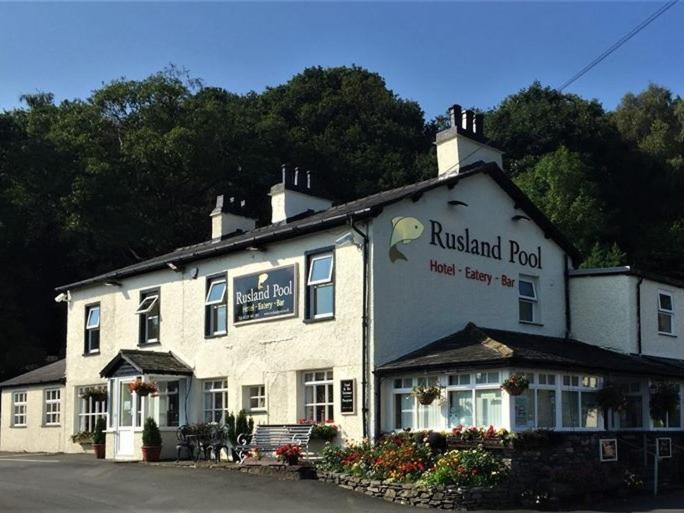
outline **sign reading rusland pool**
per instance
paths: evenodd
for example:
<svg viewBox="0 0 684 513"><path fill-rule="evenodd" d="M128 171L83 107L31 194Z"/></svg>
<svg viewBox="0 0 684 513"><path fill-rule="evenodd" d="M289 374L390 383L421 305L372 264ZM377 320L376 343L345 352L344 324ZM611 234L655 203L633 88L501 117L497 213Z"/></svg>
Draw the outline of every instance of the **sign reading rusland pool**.
<svg viewBox="0 0 684 513"><path fill-rule="evenodd" d="M341 414L355 414L355 379L344 379L340 381L341 399L340 403L341 407Z"/></svg>
<svg viewBox="0 0 684 513"><path fill-rule="evenodd" d="M240 323L292 316L296 315L296 282L297 270L296 265L271 269L239 277L233 278L234 314L234 323Z"/></svg>

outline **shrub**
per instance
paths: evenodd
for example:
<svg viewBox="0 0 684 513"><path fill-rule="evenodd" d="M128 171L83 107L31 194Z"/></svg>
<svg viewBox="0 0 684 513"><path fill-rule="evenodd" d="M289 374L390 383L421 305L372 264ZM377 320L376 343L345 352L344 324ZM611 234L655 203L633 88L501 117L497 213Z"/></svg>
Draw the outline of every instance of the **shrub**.
<svg viewBox="0 0 684 513"><path fill-rule="evenodd" d="M507 476L508 470L504 463L488 451L478 448L464 450L452 450L439 457L433 467L422 476L419 482L429 486L446 485L469 486L488 486L498 483Z"/></svg>
<svg viewBox="0 0 684 513"><path fill-rule="evenodd" d="M343 472L346 470L344 465L341 463L347 454L347 449L334 444L326 443L321 452L321 459L318 465L321 470L333 472Z"/></svg>
<svg viewBox="0 0 684 513"><path fill-rule="evenodd" d="M106 440L105 429L106 431L106 423L105 419L100 417L96 423L95 431L93 435L93 444L105 444Z"/></svg>
<svg viewBox="0 0 684 513"><path fill-rule="evenodd" d="M85 444L89 444L93 443L93 439L94 435L92 432L85 431L81 431L71 435L71 439L73 443Z"/></svg>
<svg viewBox="0 0 684 513"><path fill-rule="evenodd" d="M142 439L144 447L155 446L161 446L162 444L161 434L157 425L153 418L148 417L145 422L143 430Z"/></svg>

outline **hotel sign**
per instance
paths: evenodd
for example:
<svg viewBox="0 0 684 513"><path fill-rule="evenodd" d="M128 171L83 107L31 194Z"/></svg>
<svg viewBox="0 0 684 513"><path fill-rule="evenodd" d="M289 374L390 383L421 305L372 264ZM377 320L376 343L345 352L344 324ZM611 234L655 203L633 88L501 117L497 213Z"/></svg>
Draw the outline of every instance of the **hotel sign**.
<svg viewBox="0 0 684 513"><path fill-rule="evenodd" d="M234 323L253 321L265 320L287 316L294 316L296 312L296 280L297 272L296 265L286 266L234 278L233 285Z"/></svg>
<svg viewBox="0 0 684 513"><path fill-rule="evenodd" d="M344 379L340 381L340 387L341 397L340 406L342 414L355 414L355 379Z"/></svg>

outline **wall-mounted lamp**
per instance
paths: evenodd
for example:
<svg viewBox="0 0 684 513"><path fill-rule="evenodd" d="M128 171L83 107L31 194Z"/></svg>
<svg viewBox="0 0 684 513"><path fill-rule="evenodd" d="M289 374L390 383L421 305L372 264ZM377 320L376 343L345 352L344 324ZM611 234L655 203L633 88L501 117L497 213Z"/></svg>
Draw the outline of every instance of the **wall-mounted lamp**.
<svg viewBox="0 0 684 513"><path fill-rule="evenodd" d="M511 217L513 218L511 218L513 221L526 220L530 221L530 218L526 216L518 214L515 215Z"/></svg>
<svg viewBox="0 0 684 513"><path fill-rule="evenodd" d="M454 206L468 206L468 204L462 201L456 200L449 200L448 203L449 205Z"/></svg>
<svg viewBox="0 0 684 513"><path fill-rule="evenodd" d="M356 238L352 232L348 232L335 240L335 246L339 247L348 244L352 244L359 248L363 246L356 239Z"/></svg>
<svg viewBox="0 0 684 513"><path fill-rule="evenodd" d="M63 302L67 302L71 301L71 296L69 291L68 290L65 292L63 292L58 295L54 298L54 301L58 303Z"/></svg>
<svg viewBox="0 0 684 513"><path fill-rule="evenodd" d="M192 279L196 279L198 277L199 273L199 269L198 267L194 267L191 271L191 277Z"/></svg>
<svg viewBox="0 0 684 513"><path fill-rule="evenodd" d="M182 266L177 265L173 262L167 262L166 264L172 271L177 272L181 272L182 270Z"/></svg>
<svg viewBox="0 0 684 513"><path fill-rule="evenodd" d="M105 287L106 286L115 287L121 287L121 282L114 280L108 280L104 282Z"/></svg>
<svg viewBox="0 0 684 513"><path fill-rule="evenodd" d="M253 252L260 252L265 251L262 247L256 246L249 246L245 248L246 251Z"/></svg>

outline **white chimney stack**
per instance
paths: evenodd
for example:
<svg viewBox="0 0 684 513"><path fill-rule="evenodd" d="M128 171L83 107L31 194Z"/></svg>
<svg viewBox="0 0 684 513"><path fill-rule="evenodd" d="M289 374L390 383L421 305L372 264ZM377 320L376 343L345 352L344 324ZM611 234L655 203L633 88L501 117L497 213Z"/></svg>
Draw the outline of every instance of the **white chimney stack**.
<svg viewBox="0 0 684 513"><path fill-rule="evenodd" d="M234 197L230 197L228 203L224 202L224 195L218 195L216 201L216 206L210 215L212 224L212 240L218 240L227 235L250 231L254 229L256 225L256 220L248 217L244 213L245 200L237 202Z"/></svg>
<svg viewBox="0 0 684 513"><path fill-rule="evenodd" d="M480 161L487 163L493 162L503 169L502 156L503 152L487 144L484 135L484 116L480 114L475 115L472 110L462 111L461 105L453 105L449 110L451 127L438 133L436 137L438 168L438 175L443 176L459 173L461 168Z"/></svg>
<svg viewBox="0 0 684 513"><path fill-rule="evenodd" d="M291 170L282 165L282 181L272 187L270 191L272 210L272 223L282 222L309 211L317 212L331 208L332 201L312 195L311 175L309 171L304 172L298 168Z"/></svg>

